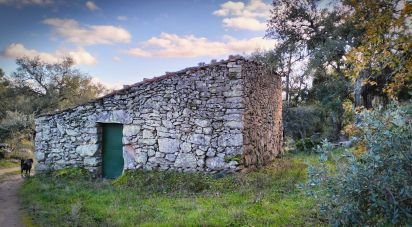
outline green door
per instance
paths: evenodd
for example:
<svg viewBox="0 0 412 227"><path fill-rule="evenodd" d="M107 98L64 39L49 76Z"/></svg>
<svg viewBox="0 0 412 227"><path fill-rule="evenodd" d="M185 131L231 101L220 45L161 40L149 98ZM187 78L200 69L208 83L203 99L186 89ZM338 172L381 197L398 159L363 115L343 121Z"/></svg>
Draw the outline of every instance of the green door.
<svg viewBox="0 0 412 227"><path fill-rule="evenodd" d="M116 178L122 174L124 164L122 148L122 124L103 124L103 136L102 140L103 148L103 178Z"/></svg>

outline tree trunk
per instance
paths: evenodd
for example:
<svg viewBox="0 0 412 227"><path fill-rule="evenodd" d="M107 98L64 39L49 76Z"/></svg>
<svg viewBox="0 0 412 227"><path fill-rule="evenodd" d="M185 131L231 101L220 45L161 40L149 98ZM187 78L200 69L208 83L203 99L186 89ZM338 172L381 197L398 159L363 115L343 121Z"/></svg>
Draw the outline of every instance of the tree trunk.
<svg viewBox="0 0 412 227"><path fill-rule="evenodd" d="M288 66L288 70L286 76L286 91L285 89L286 95L286 106L289 107L290 101L290 93L289 89L290 83L291 64L292 53L290 51L289 53Z"/></svg>
<svg viewBox="0 0 412 227"><path fill-rule="evenodd" d="M363 87L363 82L366 77L366 74L368 74L364 71L362 71L359 76L356 80L354 86L354 93L355 103L355 107L359 107L364 105L364 100L362 94L364 88Z"/></svg>

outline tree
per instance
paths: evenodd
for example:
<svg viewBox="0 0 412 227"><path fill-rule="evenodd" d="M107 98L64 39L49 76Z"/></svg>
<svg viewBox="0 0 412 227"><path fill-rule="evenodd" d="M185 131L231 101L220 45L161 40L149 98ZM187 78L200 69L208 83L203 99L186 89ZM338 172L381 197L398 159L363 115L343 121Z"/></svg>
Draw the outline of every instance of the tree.
<svg viewBox="0 0 412 227"><path fill-rule="evenodd" d="M16 71L12 73L11 78L6 78L0 69L0 142L8 142L12 147L23 142L30 143L34 130L34 116L38 114L69 107L86 102L99 96L107 92L103 85L93 82L92 79L78 70L73 68L74 63L72 59L67 57L63 58L61 62L53 64L42 62L39 57L34 58L21 58L16 60L18 67Z"/></svg>
<svg viewBox="0 0 412 227"><path fill-rule="evenodd" d="M286 107L292 106L296 106L302 99L302 98L307 91L307 79L305 74L298 74L301 72L295 72L292 68L297 61L291 58L294 53L290 52L287 52L289 58L284 58L284 53L282 48L278 48L273 51L259 52L259 51L252 54L251 58L265 63L266 66L270 66L271 70L279 74L287 79L283 83L283 88L285 92L285 99Z"/></svg>
<svg viewBox="0 0 412 227"><path fill-rule="evenodd" d="M63 58L61 62L53 64L42 62L39 57L31 58L18 58L16 62L18 66L17 70L11 75L15 80L16 86L21 92L35 97L34 103L36 105L33 110L35 114L64 108L83 103L91 99L93 99L106 92L107 92L103 85L93 82L92 79L78 70L73 68L74 62L70 57Z"/></svg>
<svg viewBox="0 0 412 227"><path fill-rule="evenodd" d="M350 15L347 22L354 24L358 30L364 31L357 46L353 47L345 56L348 65L347 74L361 86L358 93L358 98L357 105L362 105L369 108L372 107L372 102L375 97L380 97L384 99L410 99L412 95L409 93L412 88L412 58L411 54L412 44L411 22L412 16L412 2L401 0L369 0L361 1L345 0L344 5L350 9Z"/></svg>
<svg viewBox="0 0 412 227"><path fill-rule="evenodd" d="M0 67L0 120L4 118L9 105L9 100L7 96L8 90L9 92L10 81L8 81L5 77L4 72Z"/></svg>
<svg viewBox="0 0 412 227"><path fill-rule="evenodd" d="M313 78L313 83L306 103L320 103L330 115L338 131L342 126L341 117L342 111L341 107L343 100L353 100L356 106L363 106L367 108L372 108L374 102L385 105L391 100L406 100L412 98L412 58L411 54L412 44L411 22L412 16L412 2L403 0L372 0L358 1L350 0L332 1L332 5L325 6L324 1L314 0L275 0L273 3L272 16L268 24L267 37L277 39L281 43L275 48L281 61L286 67L286 91L288 104L291 95L290 72L296 70L296 66L306 59L307 64L303 65L299 78ZM280 71L285 71L282 67L278 67ZM334 96L339 98L322 98ZM354 96L350 95L353 90ZM293 55L295 60L291 60Z"/></svg>
<svg viewBox="0 0 412 227"><path fill-rule="evenodd" d="M410 99L412 95L408 92L412 89L412 62L411 51L412 47L411 26L412 2L403 0L372 0L360 1L348 0L334 1L334 5L324 6L320 0L275 0L273 4L272 17L268 24L267 37L277 39L282 42L277 49L285 49L281 52L287 58L290 51L303 53L309 59L305 71L314 78L314 87L319 82L318 77L334 74L340 77L350 78L355 84L355 104L371 108L373 99L379 98L384 100L393 99ZM299 48L283 48L293 46Z"/></svg>
<svg viewBox="0 0 412 227"><path fill-rule="evenodd" d="M334 70L341 74L343 64L342 56L345 54L347 46L353 46L357 41L358 34L357 30L352 28L351 24L345 23L345 18L348 14L347 10L344 10L339 4L331 5L327 7L320 5L320 0L296 0L292 1L284 0L275 0L273 3L272 16L268 23L268 28L266 33L266 37L276 39L281 42L277 49L282 53L294 52L296 56L295 61L301 61L305 58L308 58L309 62L306 72L313 74L320 71ZM287 53L286 57L290 57Z"/></svg>
<svg viewBox="0 0 412 227"><path fill-rule="evenodd" d="M348 13L337 3L327 6L322 6L319 0L275 0L273 3L272 16L268 24L267 37L277 39L280 43L275 49L281 63L279 69L286 76L286 106L308 104L320 105L329 116L330 123L335 129L333 135L327 137L336 138L342 126L341 116L343 112L341 107L342 101L350 97L349 82L344 74L345 64L343 60L347 48L356 44L360 32L352 28L350 23L344 23ZM309 81L312 81L312 87L309 87Z"/></svg>
<svg viewBox="0 0 412 227"><path fill-rule="evenodd" d="M311 90L309 95L311 100L316 100L315 103L319 103L322 108L328 117L327 117L323 123L328 132L324 132L324 136L331 140L336 140L344 126L344 119L343 117L344 113L343 104L345 100L349 102L350 98L351 85L345 77L334 74L330 74L323 77L318 76L315 80L314 85Z"/></svg>

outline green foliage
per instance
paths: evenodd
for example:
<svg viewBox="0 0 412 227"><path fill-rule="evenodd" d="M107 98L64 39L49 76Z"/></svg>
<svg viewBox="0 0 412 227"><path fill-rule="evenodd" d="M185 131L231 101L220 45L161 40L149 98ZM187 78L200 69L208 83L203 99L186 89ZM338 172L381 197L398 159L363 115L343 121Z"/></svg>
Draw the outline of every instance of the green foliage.
<svg viewBox="0 0 412 227"><path fill-rule="evenodd" d="M103 94L108 91L100 84L95 82L89 77L78 70L73 68L74 64L73 59L66 57L60 62L52 64L43 62L37 57L33 58L21 58L16 60L17 68L10 78L6 77L0 68L0 142L9 144L13 150L26 141L32 141L34 133L34 116L41 113L49 112L74 106L86 102Z"/></svg>
<svg viewBox="0 0 412 227"><path fill-rule="evenodd" d="M324 115L322 121L326 124L321 136L333 140L337 140L343 128L347 132L352 132L351 112L343 107L348 100L354 100L356 106L364 106L371 109L373 100L381 100L386 105L389 98L408 101L411 97L412 79L412 66L410 21L412 17L412 4L408 1L371 0L361 1L346 0L325 2L316 0L274 0L271 17L269 21L266 36L277 40L279 44L275 48L273 58L277 60L276 69L285 79L285 85L286 107L313 104L319 105ZM298 100L293 100L293 78L298 78L299 90ZM305 81L314 79L308 95L305 94ZM352 90L355 90L355 100L352 96Z"/></svg>
<svg viewBox="0 0 412 227"><path fill-rule="evenodd" d="M410 1L392 0L367 0L361 1L343 0L344 5L349 8L351 13L347 20L348 22L353 24L356 29L363 31L358 44L345 55L345 62L348 66L346 73L353 79L357 79L360 75L364 74L363 82L365 87L373 94L379 96L388 96L394 99L410 99L411 95L408 91L412 90L412 56L410 51L412 46L412 35L410 31L410 21L412 17L412 4Z"/></svg>
<svg viewBox="0 0 412 227"><path fill-rule="evenodd" d="M72 180L87 179L91 178L90 172L89 172L85 169L77 167L69 167L62 169L58 170L48 173L51 178L66 180Z"/></svg>
<svg viewBox="0 0 412 227"><path fill-rule="evenodd" d="M10 160L0 159L0 168L9 168L16 167L20 166L20 160Z"/></svg>
<svg viewBox="0 0 412 227"><path fill-rule="evenodd" d="M343 111L342 118L342 125L344 128L348 126L353 125L355 121L355 112L353 102L348 99L347 99L343 101L342 106Z"/></svg>
<svg viewBox="0 0 412 227"><path fill-rule="evenodd" d="M358 225L374 226L379 225L411 225L412 207L412 113L395 106L383 111L363 111L363 121L360 126L362 133L361 140L366 141L367 151L358 158L348 151L341 159L335 160L338 164L333 172L327 168L326 162L328 161L331 148L330 144L325 143L317 149L321 155L320 159L321 163L316 167L311 167L308 172L310 179L308 183L309 191L320 203L322 212L325 218L329 219L330 223L337 226Z"/></svg>
<svg viewBox="0 0 412 227"><path fill-rule="evenodd" d="M297 151L312 151L312 149L316 146L320 144L320 140L319 139L315 140L310 138L306 138L298 140L297 139L295 146Z"/></svg>
<svg viewBox="0 0 412 227"><path fill-rule="evenodd" d="M305 196L295 185L305 180L305 171L306 167L302 156L297 160L292 156L278 161L274 165L260 171L243 174L226 175L221 177L199 173L153 172L131 171L114 181L103 180L99 179L94 180L86 179L76 174L71 177L47 175L37 175L26 180L19 193L23 201L24 210L28 212L34 223L40 226L187 226L251 226L320 225L324 224L318 218L317 210L313 208L313 200Z"/></svg>
<svg viewBox="0 0 412 227"><path fill-rule="evenodd" d="M51 64L43 62L38 58L20 58L15 61L18 66L18 68L12 75L16 82L16 86L29 94L33 95L37 98L33 101L41 107L36 114L70 107L74 105L80 104L92 99L105 92L104 88L101 84L92 82L91 78L82 73L78 70L73 68L75 62L69 57L63 58L61 62Z"/></svg>
<svg viewBox="0 0 412 227"><path fill-rule="evenodd" d="M0 67L0 120L6 115L6 111L9 109L10 101L12 101L7 98L6 98L9 91L10 82L5 78L3 70Z"/></svg>
<svg viewBox="0 0 412 227"><path fill-rule="evenodd" d="M284 133L286 138L291 138L295 141L297 150L302 151L310 151L312 147L318 143L322 137L327 137L331 127L330 122L328 125L327 117L323 109L316 105L305 105L300 107L285 108L283 111L283 117Z"/></svg>
<svg viewBox="0 0 412 227"><path fill-rule="evenodd" d="M4 118L0 120L0 141L4 141L8 139L10 139L9 140L14 138L21 137L21 135L29 135L33 133L34 131L34 116L32 115L27 115L19 112L15 112L8 111L7 110Z"/></svg>
<svg viewBox="0 0 412 227"><path fill-rule="evenodd" d="M286 73L286 82L290 73L299 74L299 84L305 83L308 79L308 77L316 79L322 77L326 78L333 74L342 79L344 66L342 57L345 53L347 48L355 44L359 35L350 23L342 23L347 15L348 11L339 7L338 1L333 1L328 3L327 7L316 0L298 0L294 1L282 0L273 0L272 16L268 23L268 28L266 34L267 37L275 39L280 43L275 47L275 52L279 57L279 62L287 67L279 67L278 71L285 72L284 68L287 68ZM300 98L305 98L301 95Z"/></svg>
<svg viewBox="0 0 412 227"><path fill-rule="evenodd" d="M33 149L32 138L34 131L34 115L29 115L23 114L19 112L14 112L6 111L6 116L0 120L0 141L6 144L9 151L3 153L4 158L10 159L24 159L33 158Z"/></svg>
<svg viewBox="0 0 412 227"><path fill-rule="evenodd" d="M327 75L325 76L318 76L313 82L313 86L310 93L310 98L312 102L319 103L320 109L322 109L327 117L323 121L323 125L328 125L327 129L325 128L324 136L331 140L336 140L338 137L343 127L343 117L345 111L343 107L344 102L350 100L351 94L350 84L348 80L341 76L333 75Z"/></svg>
<svg viewBox="0 0 412 227"><path fill-rule="evenodd" d="M25 151L18 150L14 150L14 151L9 152L11 153L6 153L5 158L6 159L17 159L17 160L33 158L33 153Z"/></svg>
<svg viewBox="0 0 412 227"><path fill-rule="evenodd" d="M349 12L341 7L338 1L329 2L327 6L316 0L299 0L295 1L281 0L273 1L272 15L268 25L266 36L277 40L280 44L276 46L275 51L279 64L278 70L285 76L285 83L286 107L308 105L317 105L322 113L321 120L323 124L322 136L336 141L343 126L341 120L343 112L342 106L343 100L350 98L351 83L344 75L345 66L343 59L347 49L357 44L361 32L354 28L352 23L346 20ZM300 136L300 139L310 138L313 133L304 137ZM313 79L312 87L307 83ZM320 117L315 117L312 121L317 121ZM307 116L305 120L311 118Z"/></svg>
<svg viewBox="0 0 412 227"><path fill-rule="evenodd" d="M0 141L7 144L7 149L10 151L2 153L5 158L10 159L24 159L33 158L33 149L32 138L34 131L34 115L28 115L17 112L6 111L6 116L0 120Z"/></svg>

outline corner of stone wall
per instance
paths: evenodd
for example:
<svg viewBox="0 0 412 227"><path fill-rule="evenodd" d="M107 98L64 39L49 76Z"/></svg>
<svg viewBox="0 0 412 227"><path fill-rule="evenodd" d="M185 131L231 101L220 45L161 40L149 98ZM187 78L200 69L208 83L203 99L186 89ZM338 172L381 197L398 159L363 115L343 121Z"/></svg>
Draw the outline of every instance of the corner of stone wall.
<svg viewBox="0 0 412 227"><path fill-rule="evenodd" d="M47 118L46 116L35 117L35 143L34 141L35 148L34 152L35 156L35 163L34 167L36 172L39 173L47 171L50 169L50 166L47 166L44 162L46 158L46 148L44 143L43 142L43 137L48 135L47 128L44 129L43 126L44 125L48 123Z"/></svg>
<svg viewBox="0 0 412 227"><path fill-rule="evenodd" d="M243 147L243 155L242 160L245 168L259 167L270 163L281 154L282 150L283 135L282 116L282 96L281 77L275 73L266 69L264 65L254 62L250 62L243 67L242 74L245 85L245 110L243 118L244 122L244 131L243 136L244 140Z"/></svg>
<svg viewBox="0 0 412 227"><path fill-rule="evenodd" d="M84 114L84 107L78 107L70 111L59 113L54 115L38 117L35 121L35 157L36 163L35 168L37 172L42 172L60 169L67 167L80 167L86 169L94 175L98 176L101 172L101 147L99 141L98 130L98 126L94 118Z"/></svg>

